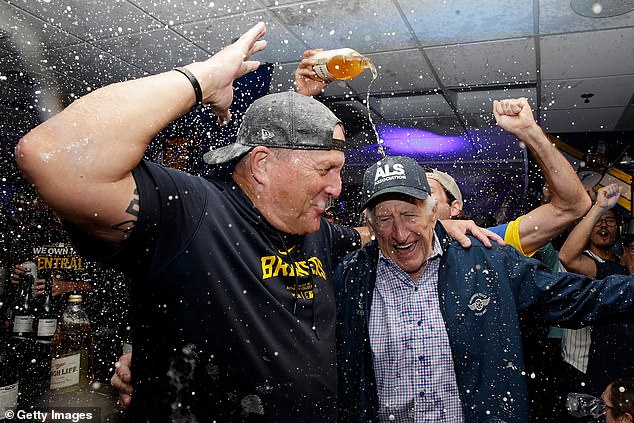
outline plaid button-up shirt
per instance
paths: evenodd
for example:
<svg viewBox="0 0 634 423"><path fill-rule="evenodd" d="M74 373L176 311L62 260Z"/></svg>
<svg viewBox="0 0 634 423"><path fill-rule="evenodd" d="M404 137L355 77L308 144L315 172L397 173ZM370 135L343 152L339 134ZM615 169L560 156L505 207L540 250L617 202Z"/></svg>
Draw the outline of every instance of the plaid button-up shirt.
<svg viewBox="0 0 634 423"><path fill-rule="evenodd" d="M377 279L370 313L369 330L380 408L379 413L381 422L460 422L464 421L449 341L439 303L438 288L438 269L442 252L438 239L434 234L434 249L419 280L414 281L390 259L380 254L377 271Z"/></svg>

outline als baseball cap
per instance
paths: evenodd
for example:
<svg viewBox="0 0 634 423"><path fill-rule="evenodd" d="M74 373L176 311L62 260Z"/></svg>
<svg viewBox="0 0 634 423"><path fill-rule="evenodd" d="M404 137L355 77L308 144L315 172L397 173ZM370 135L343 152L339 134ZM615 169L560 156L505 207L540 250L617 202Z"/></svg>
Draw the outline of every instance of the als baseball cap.
<svg viewBox="0 0 634 423"><path fill-rule="evenodd" d="M237 139L235 143L207 152L203 157L205 162L209 164L224 163L243 156L256 146L262 146L293 149L318 150L344 149L344 142L332 139L335 125L341 122L326 106L311 97L302 95L291 91L265 95L254 101L249 107L245 113L237 135Z"/></svg>
<svg viewBox="0 0 634 423"><path fill-rule="evenodd" d="M439 170L435 169L426 168L425 171L428 179L433 179L439 182L445 190L451 194L454 198L458 200L462 203L463 201L461 192L454 178L448 174Z"/></svg>
<svg viewBox="0 0 634 423"><path fill-rule="evenodd" d="M361 210L367 208L370 203L377 198L382 195L390 193L399 193L419 199L423 200L432 194L423 168L414 160L408 157L402 156L388 156L383 158L366 170L363 180L363 188L362 195L363 201Z"/></svg>

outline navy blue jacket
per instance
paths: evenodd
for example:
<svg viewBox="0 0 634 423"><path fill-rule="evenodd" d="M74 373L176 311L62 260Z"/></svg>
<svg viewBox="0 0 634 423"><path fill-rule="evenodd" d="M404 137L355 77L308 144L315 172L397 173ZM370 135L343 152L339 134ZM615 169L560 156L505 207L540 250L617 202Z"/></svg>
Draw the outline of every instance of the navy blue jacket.
<svg viewBox="0 0 634 423"><path fill-rule="evenodd" d="M438 288L440 305L444 318L453 355L455 371L466 422L529 422L528 395L518 314L565 327L577 328L590 323L618 319L632 319L634 315L634 276L613 276L601 281L570 273L552 273L539 261L525 257L511 246L488 249L474 238L472 248L464 249L449 237L439 223L435 229L443 250L439 272ZM337 313L339 422L378 422L378 403L368 328L378 257L378 243L372 242L365 247L347 255L335 271L335 285L337 293Z"/></svg>

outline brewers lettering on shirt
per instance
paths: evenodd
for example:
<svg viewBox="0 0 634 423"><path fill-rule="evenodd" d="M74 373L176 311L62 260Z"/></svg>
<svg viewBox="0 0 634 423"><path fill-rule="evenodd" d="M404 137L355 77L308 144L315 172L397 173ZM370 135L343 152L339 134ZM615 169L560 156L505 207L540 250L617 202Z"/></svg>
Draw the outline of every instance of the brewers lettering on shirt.
<svg viewBox="0 0 634 423"><path fill-rule="evenodd" d="M275 255L261 257L262 273L262 279L264 280L276 277L293 277L292 281L287 281L286 285L286 289L290 291L293 296L297 298L310 299L314 298L313 286L312 281L308 282L296 283L294 276L301 277L308 276L312 274L326 280L326 275L322 261L317 257L312 257L306 260L291 260L291 262L286 262L282 257ZM286 256L294 247L287 252L277 251L282 255Z"/></svg>

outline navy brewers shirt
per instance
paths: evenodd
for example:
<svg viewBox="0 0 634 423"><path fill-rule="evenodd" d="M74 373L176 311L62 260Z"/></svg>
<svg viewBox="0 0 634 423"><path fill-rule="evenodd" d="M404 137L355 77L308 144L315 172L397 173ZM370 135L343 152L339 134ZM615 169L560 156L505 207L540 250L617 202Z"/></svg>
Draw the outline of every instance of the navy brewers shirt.
<svg viewBox="0 0 634 423"><path fill-rule="evenodd" d="M341 256L359 245L360 239L355 229L332 225L322 218L320 231L306 236L292 236L278 231L268 224L250 201L231 179L205 179L144 161L133 172L139 190L140 214L136 227L122 249L109 258L121 264L132 280L133 348L133 375L135 391L127 416L133 421L302 422L336 421L335 299L331 279L332 266ZM91 252L103 254L92 240Z"/></svg>

